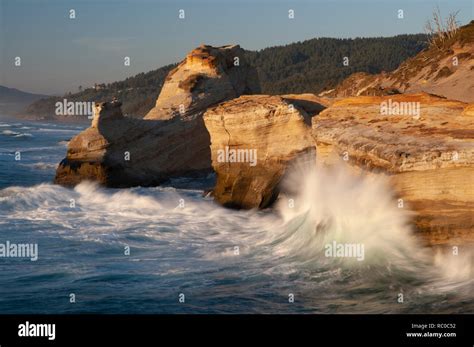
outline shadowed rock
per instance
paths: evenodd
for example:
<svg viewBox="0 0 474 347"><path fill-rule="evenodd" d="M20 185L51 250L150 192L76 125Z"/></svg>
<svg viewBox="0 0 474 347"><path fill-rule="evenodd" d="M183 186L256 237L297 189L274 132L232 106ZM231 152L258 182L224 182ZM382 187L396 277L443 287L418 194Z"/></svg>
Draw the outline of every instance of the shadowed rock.
<svg viewBox="0 0 474 347"><path fill-rule="evenodd" d="M243 93L259 92L257 73L246 63L242 55L243 51L239 46L227 46L221 47L201 46L189 54L169 75L157 100L156 105L142 121L122 116L119 102L95 104L92 126L79 134L70 141L66 158L59 164L54 182L65 185L74 185L84 180L93 180L110 187L150 186L159 184L170 178L180 176L199 176L211 172L210 139L202 119L203 113L208 106L239 96Z"/></svg>
<svg viewBox="0 0 474 347"><path fill-rule="evenodd" d="M178 118L165 121L157 120L139 120L131 118L121 117L119 103L101 103L96 105L93 126L82 132L71 140L68 146L67 157L60 164L57 170L55 182L65 185L74 185L84 180L92 180L111 187L150 186L157 185L171 177L182 176L199 176L210 172L209 137L201 119L183 120Z"/></svg>

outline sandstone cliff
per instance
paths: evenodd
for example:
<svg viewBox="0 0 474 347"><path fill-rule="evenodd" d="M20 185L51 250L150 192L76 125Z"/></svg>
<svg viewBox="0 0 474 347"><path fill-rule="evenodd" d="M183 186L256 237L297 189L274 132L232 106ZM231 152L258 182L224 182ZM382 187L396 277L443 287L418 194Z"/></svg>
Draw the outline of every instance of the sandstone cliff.
<svg viewBox="0 0 474 347"><path fill-rule="evenodd" d="M460 239L474 241L474 186L472 182L474 175L474 123L471 113L472 105L423 94L377 97L357 97L340 100L313 118L313 134L316 139L318 159L329 165L342 158L356 171L361 171L365 174L382 174L388 176L405 207L413 209L417 213L416 222L419 231L424 231L430 242L456 242ZM397 112L411 110L405 105L413 105L412 111L419 105L419 112ZM384 108L390 105L392 113Z"/></svg>
<svg viewBox="0 0 474 347"><path fill-rule="evenodd" d="M388 95L393 94L426 92L465 102L474 102L474 20L471 23L461 28L455 37L447 41L440 47L431 47L401 64L399 68L391 72L372 75L362 72L351 75L333 90L323 93L327 96L340 97L367 95Z"/></svg>
<svg viewBox="0 0 474 347"><path fill-rule="evenodd" d="M186 58L174 69L168 75L154 108L146 115L144 119L170 119L176 117L184 117L195 114L218 102L235 98L243 94L255 94L260 92L256 71L248 65L243 56L245 51L237 45L232 45L220 47L214 47L203 45L189 53Z"/></svg>
<svg viewBox="0 0 474 347"><path fill-rule="evenodd" d="M156 185L163 181L176 176L205 174L211 171L209 136L201 117L207 107L221 101L236 97L243 93L255 92L259 91L256 73L245 61L242 56L242 49L238 46L211 47L201 46L189 54L177 68L170 72L154 107L143 120L123 117L118 103L99 103L95 106L92 126L72 139L68 147L67 155L57 169L55 183L73 185L83 180L94 180L108 186L116 187Z"/></svg>
<svg viewBox="0 0 474 347"><path fill-rule="evenodd" d="M414 211L416 228L433 243L474 241L474 187L472 183L474 172L474 105L425 93L400 94L400 85L371 89L365 86L354 94L369 94L370 89L376 94L394 94L386 96L362 96L339 99L322 98L311 94L275 96L261 95L238 95L258 92L255 70L247 65L238 46L213 47L203 46L190 53L182 63L170 73L155 106L143 120L123 117L119 102L95 104L92 126L71 140L66 157L57 168L56 183L73 185L85 179L98 181L107 186L119 187L156 185L172 177L204 174L214 170L218 177L213 193L215 200L224 206L238 208L264 208L270 206L279 194L281 181L296 158L304 157L330 165L342 159L358 174L387 176L403 206ZM453 74L459 86L471 83L465 70L472 59L465 55L465 66ZM408 78L415 76L409 61L399 69ZM460 48L472 49L468 38Z"/></svg>
<svg viewBox="0 0 474 347"><path fill-rule="evenodd" d="M307 95L300 98L295 95L286 97L259 95L257 96L242 96L236 99L223 103L205 113L204 120L211 137L211 147L212 165L217 175L217 181L214 191L215 200L227 207L248 208L263 208L268 206L277 198L279 191L279 184L292 160L303 154L308 154L315 159L315 142L311 135L310 122L310 115L320 112L325 107L316 102L317 98Z"/></svg>
<svg viewBox="0 0 474 347"><path fill-rule="evenodd" d="M83 180L92 180L111 187L147 186L156 185L170 177L202 174L210 171L209 138L202 122L177 119L165 121L153 120L147 121L121 117L120 105L112 103L98 103L95 107L95 114L92 126L73 138L68 145L67 157L61 162L57 170L55 182L64 185L74 185Z"/></svg>

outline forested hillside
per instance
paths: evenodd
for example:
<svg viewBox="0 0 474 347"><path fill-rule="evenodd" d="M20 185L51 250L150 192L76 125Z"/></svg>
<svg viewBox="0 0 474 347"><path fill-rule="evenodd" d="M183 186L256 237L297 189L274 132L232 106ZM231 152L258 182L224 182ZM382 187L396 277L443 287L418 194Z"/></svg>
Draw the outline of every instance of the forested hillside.
<svg viewBox="0 0 474 347"><path fill-rule="evenodd" d="M257 67L263 92L270 94L301 93L305 92L318 93L325 89L332 88L349 75L356 72L378 73L382 71L390 71L396 69L404 60L415 55L427 46L427 37L423 34L416 35L403 35L386 38L367 38L345 39L321 38L291 44L286 46L272 47L256 52L249 52L248 56L252 65ZM344 57L348 57L348 66L343 65Z"/></svg>

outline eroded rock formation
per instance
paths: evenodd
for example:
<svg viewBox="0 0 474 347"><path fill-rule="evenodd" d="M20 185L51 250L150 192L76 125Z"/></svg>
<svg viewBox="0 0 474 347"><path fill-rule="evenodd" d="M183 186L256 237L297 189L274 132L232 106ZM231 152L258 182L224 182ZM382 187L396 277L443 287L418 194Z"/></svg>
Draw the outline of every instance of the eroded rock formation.
<svg viewBox="0 0 474 347"><path fill-rule="evenodd" d="M70 141L66 158L61 162L57 170L55 182L65 185L74 185L84 180L92 180L111 187L148 186L156 185L172 177L204 174L210 171L209 137L202 121L193 120L185 121L178 118L164 121L156 120L147 121L121 117L120 105L116 103L101 103L95 105L95 114L92 126L79 134Z"/></svg>
<svg viewBox="0 0 474 347"><path fill-rule="evenodd" d="M156 185L172 177L188 175L199 175L211 172L210 139L202 119L202 114L208 106L239 96L243 93L258 92L259 88L255 70L248 66L242 55L243 51L239 46L227 46L221 47L201 46L189 54L169 75L155 106L143 120L122 117L119 103L101 103L96 105L92 126L73 138L69 144L66 158L61 162L57 170L55 182L66 185L74 185L83 180L93 180L105 185L114 187L143 186Z"/></svg>
<svg viewBox="0 0 474 347"><path fill-rule="evenodd" d="M260 92L256 71L247 64L243 56L244 50L237 45L231 45L220 47L214 47L203 45L189 53L186 58L173 70L169 74L153 109L146 115L144 119L170 119L176 117L184 117L195 114L216 103L234 98L244 94L255 94Z"/></svg>
<svg viewBox="0 0 474 347"><path fill-rule="evenodd" d="M415 222L419 230L425 232L431 243L448 241L454 243L461 239L474 241L474 187L472 179L474 175L474 122L470 114L472 106L461 102L453 101L425 94L376 97L356 97L340 100L313 118L313 134L316 139L318 159L330 165L336 160L346 159L355 171L362 171L366 174L382 174L388 176L399 198L403 200L406 208L413 209L417 214ZM391 109L385 109L390 105Z"/></svg>
<svg viewBox="0 0 474 347"><path fill-rule="evenodd" d="M310 115L318 112L325 107L318 103L310 96L299 98L294 95L286 97L259 95L257 96L242 96L236 99L223 103L205 113L204 120L211 137L211 145L212 165L217 175L217 181L214 191L215 200L227 207L248 208L263 208L270 205L278 195L279 184L292 160L303 154L310 154L315 159L315 142L311 135L310 122Z"/></svg>
<svg viewBox="0 0 474 347"><path fill-rule="evenodd" d="M431 243L474 241L474 186L471 181L474 176L474 105L427 94L398 94L402 91L415 89L416 83L409 82L401 89L405 77L416 79L431 76L424 65L418 72L415 68L420 56L402 66L389 79L405 76L395 84L378 85L380 76L355 75L346 80L355 83L346 87L344 83L335 91L350 94L381 94L386 96L362 96L337 99L322 98L311 94L277 96L259 95L239 95L259 92L255 71L247 65L238 46L211 47L203 45L190 53L182 63L170 73L154 108L141 120L123 117L119 102L95 104L92 126L71 140L66 157L57 168L56 183L72 186L83 180L94 180L108 186L120 187L157 185L173 177L205 174L215 170L217 182L213 192L215 200L224 206L238 208L266 208L278 197L282 179L296 158L304 157L329 165L341 160L358 174L387 176L403 206L415 212L415 225ZM441 57L444 65L455 55L463 59L463 66L449 76L432 77L439 82L443 78L456 84L471 86L466 67L473 72L471 53L455 49L472 49L471 38L461 45L461 40L454 44L455 51ZM461 92L459 99L466 99Z"/></svg>

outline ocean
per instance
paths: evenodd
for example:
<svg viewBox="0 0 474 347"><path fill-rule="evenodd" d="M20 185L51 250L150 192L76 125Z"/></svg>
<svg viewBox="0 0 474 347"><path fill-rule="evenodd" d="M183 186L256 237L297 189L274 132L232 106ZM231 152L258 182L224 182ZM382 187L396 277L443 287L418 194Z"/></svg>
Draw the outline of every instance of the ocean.
<svg viewBox="0 0 474 347"><path fill-rule="evenodd" d="M0 244L37 244L37 261L24 257L0 257L0 313L278 313L474 313L474 252L468 245L459 245L459 254L454 255L451 248L427 248L417 239L410 225L411 214L396 207L391 193L383 181L351 177L342 170L327 172L316 168L296 170L285 184L302 188L293 196L282 197L274 208L264 211L241 211L224 209L203 194L203 188L212 184L213 176L202 180L178 179L160 187L148 188L108 189L86 181L73 188L65 188L52 183L57 165L66 154L67 142L86 126L75 124L0 120ZM328 255L327 249L338 244L360 245L358 257Z"/></svg>

